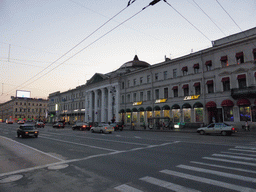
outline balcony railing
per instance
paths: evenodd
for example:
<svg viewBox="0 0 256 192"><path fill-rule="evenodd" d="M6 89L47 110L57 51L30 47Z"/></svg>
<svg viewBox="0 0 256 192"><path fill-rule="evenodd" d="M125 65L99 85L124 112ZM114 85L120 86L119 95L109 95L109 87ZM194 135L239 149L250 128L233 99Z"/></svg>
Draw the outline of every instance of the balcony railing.
<svg viewBox="0 0 256 192"><path fill-rule="evenodd" d="M242 88L237 88L231 89L231 96L233 99L246 98L256 98L256 86L249 86L251 87L247 87L240 89Z"/></svg>

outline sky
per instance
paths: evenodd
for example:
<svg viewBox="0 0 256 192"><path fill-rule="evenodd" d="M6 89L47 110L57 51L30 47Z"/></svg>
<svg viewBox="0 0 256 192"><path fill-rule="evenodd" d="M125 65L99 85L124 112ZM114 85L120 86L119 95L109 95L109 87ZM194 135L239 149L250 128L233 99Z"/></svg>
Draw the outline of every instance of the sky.
<svg viewBox="0 0 256 192"><path fill-rule="evenodd" d="M110 0L106 1L98 0L9 0L0 0L0 84L1 88L0 103L10 100L12 96L16 96L16 90L25 90L31 92L31 97L47 99L49 94L57 91L64 92L84 84L96 73L107 73L115 70L125 63L132 60L137 53L139 59L153 65L164 61L165 56L172 59L211 47L212 41L256 27L256 0L166 0L166 3L162 0L153 6L147 6L153 0L130 0L131 5L127 7L129 0ZM116 14L117 16L111 19Z"/></svg>

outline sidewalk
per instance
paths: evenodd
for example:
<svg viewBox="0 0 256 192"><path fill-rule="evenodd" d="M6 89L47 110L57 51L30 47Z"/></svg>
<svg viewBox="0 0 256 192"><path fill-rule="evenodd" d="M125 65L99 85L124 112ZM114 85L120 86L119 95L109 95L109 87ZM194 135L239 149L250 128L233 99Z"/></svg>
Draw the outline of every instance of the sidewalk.
<svg viewBox="0 0 256 192"><path fill-rule="evenodd" d="M197 128L187 128L171 129L162 129L164 130L156 129L151 129L147 128L145 129L142 127L135 127L135 129L133 130L131 128L131 126L127 125L129 126L125 126L124 129L126 131L141 131L156 132L173 132L190 133L197 133ZM238 133L241 134L252 134L256 136L256 129L254 128L249 131L245 131L242 129L238 129Z"/></svg>

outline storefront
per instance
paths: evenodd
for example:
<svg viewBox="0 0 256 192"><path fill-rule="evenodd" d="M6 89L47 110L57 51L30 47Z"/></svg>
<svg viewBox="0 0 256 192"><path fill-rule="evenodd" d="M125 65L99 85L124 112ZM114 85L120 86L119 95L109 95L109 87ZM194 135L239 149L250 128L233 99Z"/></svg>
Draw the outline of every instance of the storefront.
<svg viewBox="0 0 256 192"><path fill-rule="evenodd" d="M172 112L173 120L174 123L177 123L181 121L181 113L180 106L178 104L174 104L171 108Z"/></svg>
<svg viewBox="0 0 256 192"><path fill-rule="evenodd" d="M191 122L191 105L188 103L184 103L182 106L183 111L182 109L183 115L182 113L183 117L183 122L187 123L190 122Z"/></svg>
<svg viewBox="0 0 256 192"><path fill-rule="evenodd" d="M241 99L237 101L237 106L239 107L239 111L240 121L251 121L252 117L251 119L251 107L250 109L251 102L247 99L243 98L245 99Z"/></svg>
<svg viewBox="0 0 256 192"><path fill-rule="evenodd" d="M222 101L221 105L223 109L224 116L224 120L225 122L227 121L234 122L234 117L233 108L234 104L233 101L232 101L228 99L223 101Z"/></svg>
<svg viewBox="0 0 256 192"><path fill-rule="evenodd" d="M204 109L203 108L203 104L199 102L197 102L193 105L194 111L195 122L202 122L204 121L204 117L203 113Z"/></svg>
<svg viewBox="0 0 256 192"><path fill-rule="evenodd" d="M206 103L205 107L206 107L208 115L208 124L216 122L217 116L217 110L216 106L217 106L215 102L213 101L209 101L211 102Z"/></svg>

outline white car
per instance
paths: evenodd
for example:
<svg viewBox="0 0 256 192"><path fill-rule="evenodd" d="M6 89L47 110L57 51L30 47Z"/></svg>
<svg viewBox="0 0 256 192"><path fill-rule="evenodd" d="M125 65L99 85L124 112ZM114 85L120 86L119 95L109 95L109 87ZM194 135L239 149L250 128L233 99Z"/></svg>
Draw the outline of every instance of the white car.
<svg viewBox="0 0 256 192"><path fill-rule="evenodd" d="M107 124L98 124L100 125L91 127L91 132L94 133L92 132L107 133L111 133L115 130L114 129L111 125Z"/></svg>
<svg viewBox="0 0 256 192"><path fill-rule="evenodd" d="M220 134L224 136L229 135L233 135L231 134L237 132L237 129L230 125L225 123L213 123L211 124L206 127L199 128L197 129L197 133L201 134L199 135L210 134Z"/></svg>

